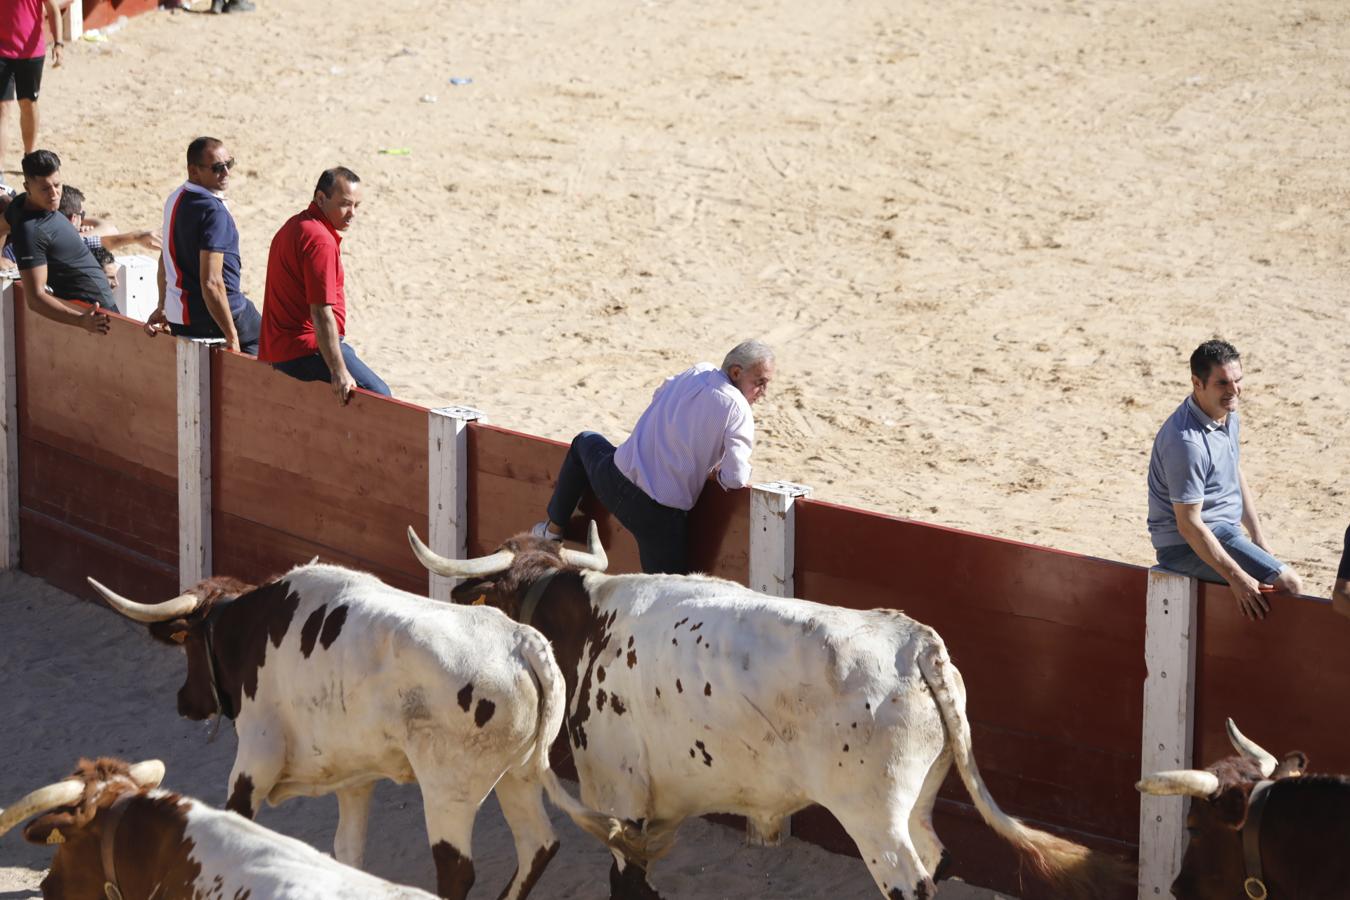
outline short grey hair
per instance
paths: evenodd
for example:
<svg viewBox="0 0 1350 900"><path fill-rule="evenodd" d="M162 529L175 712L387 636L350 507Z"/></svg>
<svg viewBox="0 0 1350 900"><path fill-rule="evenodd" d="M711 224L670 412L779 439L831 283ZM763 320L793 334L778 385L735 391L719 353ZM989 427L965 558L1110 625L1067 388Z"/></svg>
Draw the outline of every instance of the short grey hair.
<svg viewBox="0 0 1350 900"><path fill-rule="evenodd" d="M773 350L764 342L757 340L748 340L739 344L726 354L721 367L722 371L729 375L732 366L738 366L744 369L748 369L762 362L773 361L774 357Z"/></svg>

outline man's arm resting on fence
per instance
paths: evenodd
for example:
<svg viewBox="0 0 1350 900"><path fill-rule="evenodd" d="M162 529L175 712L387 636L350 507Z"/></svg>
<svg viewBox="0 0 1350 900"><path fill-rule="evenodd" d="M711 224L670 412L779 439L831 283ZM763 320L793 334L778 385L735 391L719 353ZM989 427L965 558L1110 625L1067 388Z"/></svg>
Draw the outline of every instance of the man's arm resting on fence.
<svg viewBox="0 0 1350 900"><path fill-rule="evenodd" d="M340 402L344 405L349 402L356 385L347 368L342 353L336 320L332 308L325 304L310 304L311 316L315 329L318 348L331 374L331 383Z"/></svg>
<svg viewBox="0 0 1350 900"><path fill-rule="evenodd" d="M200 285L207 309L225 338L227 348L234 351L241 351L239 337L232 317L227 290L223 275L224 253L202 249L200 253Z"/></svg>
<svg viewBox="0 0 1350 900"><path fill-rule="evenodd" d="M111 328L108 316L91 303L87 310L72 306L47 292L46 287L47 265L21 270L21 277L27 308L44 317L62 324L81 328L92 333L105 333Z"/></svg>
<svg viewBox="0 0 1350 900"><path fill-rule="evenodd" d="M1226 551L1202 519L1200 503L1173 503L1179 532L1194 552L1229 584L1242 612L1250 618L1263 618L1268 609L1267 601L1261 596L1258 582L1238 565Z"/></svg>

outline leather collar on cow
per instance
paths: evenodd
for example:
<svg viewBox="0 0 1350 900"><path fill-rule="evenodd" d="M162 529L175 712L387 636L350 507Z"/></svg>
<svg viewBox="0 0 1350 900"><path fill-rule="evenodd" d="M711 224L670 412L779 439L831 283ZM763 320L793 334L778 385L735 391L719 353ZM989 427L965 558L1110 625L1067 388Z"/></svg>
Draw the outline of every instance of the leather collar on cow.
<svg viewBox="0 0 1350 900"><path fill-rule="evenodd" d="M1242 827L1242 840L1246 877L1243 884L1245 895L1252 900L1267 900L1268 894L1267 888L1263 880L1260 849L1260 832L1262 817L1268 797L1268 790L1275 782L1270 780L1262 780L1255 785L1249 795L1247 816Z"/></svg>
<svg viewBox="0 0 1350 900"><path fill-rule="evenodd" d="M520 610L519 623L529 625L542 597L553 580L563 570L554 570L533 583L525 594Z"/></svg>
<svg viewBox="0 0 1350 900"><path fill-rule="evenodd" d="M105 879L104 892L107 900L125 900L117 881L114 852L117 829L127 806L136 793L134 791L120 795L108 809L101 838L101 860Z"/></svg>

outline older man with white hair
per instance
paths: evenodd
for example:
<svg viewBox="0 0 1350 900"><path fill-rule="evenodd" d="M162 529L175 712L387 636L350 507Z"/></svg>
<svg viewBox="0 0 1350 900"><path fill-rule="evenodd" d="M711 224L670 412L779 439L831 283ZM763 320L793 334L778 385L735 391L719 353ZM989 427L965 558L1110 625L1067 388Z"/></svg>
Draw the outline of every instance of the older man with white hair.
<svg viewBox="0 0 1350 900"><path fill-rule="evenodd" d="M710 476L715 475L719 485L729 491L749 484L754 431L751 405L761 399L774 375L774 354L766 344L752 339L738 345L727 354L720 369L703 362L664 380L627 440L617 448L599 433L584 431L574 439L561 468L547 511L548 519L535 525L531 533L559 541L585 489L590 486L600 501L636 538L644 573L688 573L687 516Z"/></svg>

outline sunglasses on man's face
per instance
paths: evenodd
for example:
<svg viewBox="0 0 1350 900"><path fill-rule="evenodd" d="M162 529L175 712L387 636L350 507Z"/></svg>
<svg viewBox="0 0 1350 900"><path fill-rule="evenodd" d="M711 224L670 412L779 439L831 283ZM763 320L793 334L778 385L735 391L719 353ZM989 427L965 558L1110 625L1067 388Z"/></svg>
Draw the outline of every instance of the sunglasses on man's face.
<svg viewBox="0 0 1350 900"><path fill-rule="evenodd" d="M211 171L218 176L223 175L234 167L236 162L233 157L228 160L211 164L210 167Z"/></svg>

